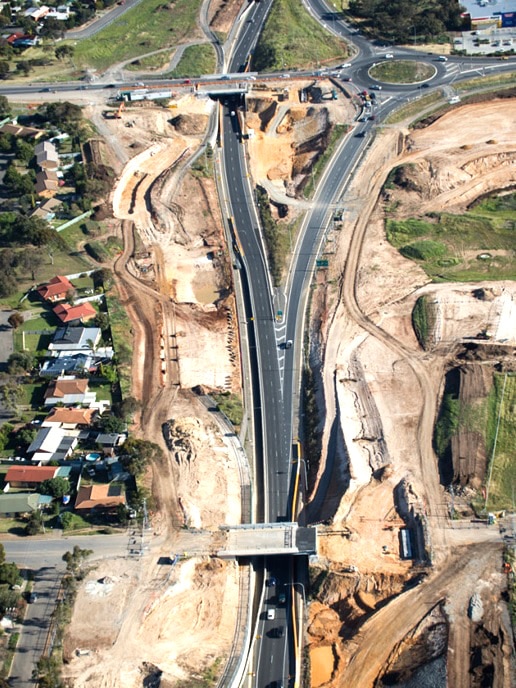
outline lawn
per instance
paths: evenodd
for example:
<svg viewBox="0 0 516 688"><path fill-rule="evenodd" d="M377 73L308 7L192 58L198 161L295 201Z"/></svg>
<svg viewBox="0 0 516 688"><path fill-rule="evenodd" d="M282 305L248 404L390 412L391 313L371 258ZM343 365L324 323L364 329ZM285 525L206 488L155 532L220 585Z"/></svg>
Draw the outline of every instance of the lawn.
<svg viewBox="0 0 516 688"><path fill-rule="evenodd" d="M388 83L405 84L410 84L425 81L434 76L436 72L436 68L428 64L414 61L394 60L386 60L383 62L375 65L368 71L371 78Z"/></svg>
<svg viewBox="0 0 516 688"><path fill-rule="evenodd" d="M472 79L457 82L453 87L458 91L467 91L482 88L486 88L490 86L503 86L505 85L514 86L516 79L516 72L505 72L498 75L484 76Z"/></svg>
<svg viewBox="0 0 516 688"><path fill-rule="evenodd" d="M91 38L78 42L75 47L74 62L83 67L89 66L102 70L117 62L128 60L153 51L193 39L199 35L197 28L197 19L202 0L177 0L173 4L158 0L149 0L127 11L118 19Z"/></svg>
<svg viewBox="0 0 516 688"><path fill-rule="evenodd" d="M216 68L216 57L212 46L208 44L203 45L197 45L186 48L176 68L166 75L169 78L180 78L190 76L200 76L206 74L213 74Z"/></svg>
<svg viewBox="0 0 516 688"><path fill-rule="evenodd" d="M516 260L515 256L516 242L515 229L516 193L508 195L486 199L462 215L432 213L420 218L412 218L405 220L386 220L387 239L406 257L414 260L436 281L467 281L516 279Z"/></svg>
<svg viewBox="0 0 516 688"><path fill-rule="evenodd" d="M348 54L347 47L345 43L328 32L315 21L298 0L275 0L263 31L260 37L253 56L252 69L258 71L291 69L312 67L346 58Z"/></svg>

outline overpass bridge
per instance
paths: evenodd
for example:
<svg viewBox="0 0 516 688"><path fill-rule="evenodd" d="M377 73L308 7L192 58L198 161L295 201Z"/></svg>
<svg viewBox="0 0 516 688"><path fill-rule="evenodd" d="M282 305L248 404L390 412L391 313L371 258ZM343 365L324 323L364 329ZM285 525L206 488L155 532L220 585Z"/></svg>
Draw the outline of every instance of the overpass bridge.
<svg viewBox="0 0 516 688"><path fill-rule="evenodd" d="M313 527L300 527L296 522L284 522L286 523L253 524L230 526L221 526L220 529L225 536L224 543L217 553L220 558L253 556L292 555L306 555L317 554L317 530Z"/></svg>

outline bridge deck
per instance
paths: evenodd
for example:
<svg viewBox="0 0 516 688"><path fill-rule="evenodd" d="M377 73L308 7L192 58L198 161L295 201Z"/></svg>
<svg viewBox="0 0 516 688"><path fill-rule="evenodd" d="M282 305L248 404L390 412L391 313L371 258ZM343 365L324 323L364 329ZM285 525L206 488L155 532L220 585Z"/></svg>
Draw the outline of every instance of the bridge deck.
<svg viewBox="0 0 516 688"><path fill-rule="evenodd" d="M283 555L287 554L300 555L315 554L317 549L317 532L315 528L300 528L297 523L275 523L271 524L255 524L229 527L229 526L220 527L226 534L225 546L217 552L219 557L227 557L265 555Z"/></svg>

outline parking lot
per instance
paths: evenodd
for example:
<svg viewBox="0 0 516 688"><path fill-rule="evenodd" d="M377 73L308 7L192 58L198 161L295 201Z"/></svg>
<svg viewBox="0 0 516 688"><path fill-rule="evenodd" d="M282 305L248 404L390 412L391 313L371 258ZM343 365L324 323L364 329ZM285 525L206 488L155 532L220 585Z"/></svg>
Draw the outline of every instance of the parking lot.
<svg viewBox="0 0 516 688"><path fill-rule="evenodd" d="M462 51L469 55L493 55L493 54L513 51L516 47L516 28L490 28L468 32L463 32L461 38L454 38L453 50Z"/></svg>

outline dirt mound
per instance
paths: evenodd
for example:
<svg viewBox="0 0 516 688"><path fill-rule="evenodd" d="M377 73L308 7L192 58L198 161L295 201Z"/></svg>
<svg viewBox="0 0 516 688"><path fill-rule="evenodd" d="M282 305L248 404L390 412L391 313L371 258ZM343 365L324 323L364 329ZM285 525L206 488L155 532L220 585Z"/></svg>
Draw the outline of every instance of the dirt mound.
<svg viewBox="0 0 516 688"><path fill-rule="evenodd" d="M206 129L208 118L206 115L196 114L197 115L181 114L171 120L170 122L177 132L186 136L198 136L203 134Z"/></svg>

